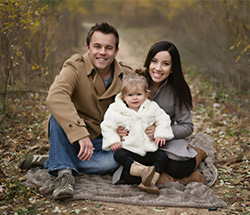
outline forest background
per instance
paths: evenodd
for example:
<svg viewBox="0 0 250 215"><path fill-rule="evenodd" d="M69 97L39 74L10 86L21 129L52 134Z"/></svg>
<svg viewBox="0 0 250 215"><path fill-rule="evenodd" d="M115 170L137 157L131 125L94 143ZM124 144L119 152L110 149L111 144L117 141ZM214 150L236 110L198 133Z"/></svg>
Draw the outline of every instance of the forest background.
<svg viewBox="0 0 250 215"><path fill-rule="evenodd" d="M128 57L123 61L133 63L132 67L142 66L148 50L153 43L159 40L169 40L175 43L181 54L185 76L191 87L194 103L193 115L196 128L195 132L203 131L213 136L215 141L216 157L216 165L219 171L219 177L213 188L221 198L228 203L229 207L224 213L229 214L247 214L250 206L250 190L249 186L250 174L249 161L250 157L249 110L250 60L250 0L217 0L213 1L193 0L122 0L22 0L0 0L0 145L0 151L2 155L0 169L1 180L0 191L1 210L7 213L11 212L19 214L31 213L43 207L43 197L26 187L22 184L23 176L19 169L20 162L29 154L47 154L49 145L41 125L44 119L49 113L45 103L45 99L50 85L60 70L63 62L75 52L84 52L86 34L91 24L105 21L115 26L119 31L122 41L126 41L130 48L130 52L122 54ZM136 55L136 61L131 61L132 55Z"/></svg>

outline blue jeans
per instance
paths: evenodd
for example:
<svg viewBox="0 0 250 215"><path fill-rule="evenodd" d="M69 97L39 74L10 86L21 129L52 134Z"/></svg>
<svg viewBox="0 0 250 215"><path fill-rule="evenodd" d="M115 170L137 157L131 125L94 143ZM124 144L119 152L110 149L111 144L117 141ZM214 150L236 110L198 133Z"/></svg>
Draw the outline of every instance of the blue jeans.
<svg viewBox="0 0 250 215"><path fill-rule="evenodd" d="M76 175L80 172L90 174L98 174L100 175L112 173L120 166L114 159L113 155L113 151L106 151L102 150L102 136L95 139L91 140L95 149L91 158L89 161L81 161L77 156L75 144L79 143L71 144L69 141L65 133L61 127L57 122L53 116L51 116L49 124L49 137L50 143L49 156L48 160L44 163L44 168L48 169L48 172L52 175L57 176L58 170L63 169L71 169L74 175Z"/></svg>

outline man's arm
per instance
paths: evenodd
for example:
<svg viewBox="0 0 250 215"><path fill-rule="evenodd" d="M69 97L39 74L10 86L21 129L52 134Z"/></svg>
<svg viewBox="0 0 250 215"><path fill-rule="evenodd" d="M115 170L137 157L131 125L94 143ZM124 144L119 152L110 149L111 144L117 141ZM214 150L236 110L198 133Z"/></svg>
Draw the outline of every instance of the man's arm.
<svg viewBox="0 0 250 215"><path fill-rule="evenodd" d="M70 142L73 143L89 135L88 131L85 124L84 120L80 118L74 105L72 101L72 95L74 91L78 86L79 80L79 71L83 65L83 61L81 61L80 54L72 57L64 63L63 67L59 75L57 75L54 82L51 86L48 95L47 100L47 104L52 114L60 125L66 134Z"/></svg>

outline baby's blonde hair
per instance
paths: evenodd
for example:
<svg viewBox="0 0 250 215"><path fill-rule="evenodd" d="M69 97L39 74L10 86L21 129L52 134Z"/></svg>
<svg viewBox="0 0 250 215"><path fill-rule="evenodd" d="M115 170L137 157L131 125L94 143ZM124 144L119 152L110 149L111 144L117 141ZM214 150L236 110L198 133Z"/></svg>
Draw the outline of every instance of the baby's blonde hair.
<svg viewBox="0 0 250 215"><path fill-rule="evenodd" d="M144 88L143 89L146 94L150 92L148 88L148 84L146 78L143 76L139 75L135 73L133 74L128 74L123 76L121 90L121 97L124 98L129 90L134 89L134 92L140 88Z"/></svg>

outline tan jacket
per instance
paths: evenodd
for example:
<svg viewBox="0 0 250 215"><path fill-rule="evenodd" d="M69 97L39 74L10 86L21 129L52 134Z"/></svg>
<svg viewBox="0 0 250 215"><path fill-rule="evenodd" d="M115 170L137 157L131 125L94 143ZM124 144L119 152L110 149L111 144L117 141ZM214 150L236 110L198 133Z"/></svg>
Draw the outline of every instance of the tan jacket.
<svg viewBox="0 0 250 215"><path fill-rule="evenodd" d="M54 82L50 87L47 99L47 104L52 114L63 129L71 143L90 135L90 139L94 139L101 134L100 123L102 122L104 114L108 107L114 100L115 96L120 90L122 74L130 73L134 71L129 67L114 60L114 75L112 83L106 91L106 89L101 76L95 69L89 58L88 53L83 56L79 54L75 54L65 62L59 75L56 76ZM48 135L48 128L49 116L44 124Z"/></svg>

